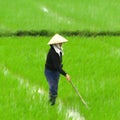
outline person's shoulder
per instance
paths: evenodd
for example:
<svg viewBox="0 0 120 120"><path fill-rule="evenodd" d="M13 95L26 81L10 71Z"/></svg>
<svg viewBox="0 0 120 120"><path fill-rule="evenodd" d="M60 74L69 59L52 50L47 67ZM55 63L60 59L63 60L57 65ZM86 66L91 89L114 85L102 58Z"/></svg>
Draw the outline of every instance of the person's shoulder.
<svg viewBox="0 0 120 120"><path fill-rule="evenodd" d="M54 52L54 48L51 46L49 50L52 52Z"/></svg>
<svg viewBox="0 0 120 120"><path fill-rule="evenodd" d="M51 46L50 51L53 56L57 56L58 57L59 56L57 52L55 50L53 46L52 48Z"/></svg>
<svg viewBox="0 0 120 120"><path fill-rule="evenodd" d="M49 52L52 54L56 53L55 52L54 48L52 47L50 47Z"/></svg>

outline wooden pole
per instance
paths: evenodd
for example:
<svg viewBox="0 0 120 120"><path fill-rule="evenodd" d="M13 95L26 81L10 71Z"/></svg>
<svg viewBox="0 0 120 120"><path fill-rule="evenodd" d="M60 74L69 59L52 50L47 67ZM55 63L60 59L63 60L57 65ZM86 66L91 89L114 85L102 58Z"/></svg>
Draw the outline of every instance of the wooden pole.
<svg viewBox="0 0 120 120"><path fill-rule="evenodd" d="M70 79L70 83L78 95L82 102L86 107L87 108L89 108L87 104L81 95L78 91L78 90L74 85L72 81Z"/></svg>

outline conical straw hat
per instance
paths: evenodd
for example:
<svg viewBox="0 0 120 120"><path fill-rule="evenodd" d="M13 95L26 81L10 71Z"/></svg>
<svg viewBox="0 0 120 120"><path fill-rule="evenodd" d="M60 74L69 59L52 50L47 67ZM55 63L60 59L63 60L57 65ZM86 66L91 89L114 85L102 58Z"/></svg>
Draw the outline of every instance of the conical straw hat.
<svg viewBox="0 0 120 120"><path fill-rule="evenodd" d="M49 45L61 43L67 42L68 40L61 36L62 35L56 34L55 34L48 43Z"/></svg>

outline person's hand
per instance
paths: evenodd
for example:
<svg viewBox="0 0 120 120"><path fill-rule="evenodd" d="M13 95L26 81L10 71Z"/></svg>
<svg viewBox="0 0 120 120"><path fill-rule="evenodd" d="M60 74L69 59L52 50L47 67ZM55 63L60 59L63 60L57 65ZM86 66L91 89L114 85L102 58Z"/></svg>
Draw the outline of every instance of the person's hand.
<svg viewBox="0 0 120 120"><path fill-rule="evenodd" d="M70 79L71 80L69 75L67 74L66 73L66 78L70 83Z"/></svg>

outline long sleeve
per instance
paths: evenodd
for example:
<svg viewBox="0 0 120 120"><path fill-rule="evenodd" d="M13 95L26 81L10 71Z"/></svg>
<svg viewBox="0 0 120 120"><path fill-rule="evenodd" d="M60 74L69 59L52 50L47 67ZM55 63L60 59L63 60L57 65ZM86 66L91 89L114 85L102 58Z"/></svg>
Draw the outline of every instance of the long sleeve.
<svg viewBox="0 0 120 120"><path fill-rule="evenodd" d="M62 62L62 55L59 56L55 51L52 57L53 62L55 69L63 75L64 75L65 77L66 73L62 68L63 67Z"/></svg>
<svg viewBox="0 0 120 120"><path fill-rule="evenodd" d="M61 74L65 76L66 76L66 72L62 69L63 64L62 66L62 55L59 56L58 53L56 53L53 47L51 47L48 53L46 61L45 67L53 71L57 71Z"/></svg>

